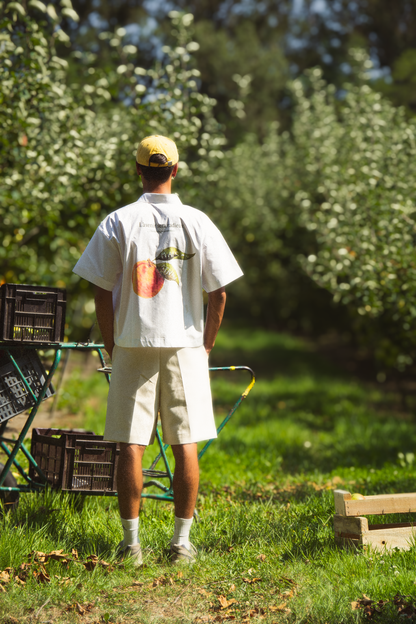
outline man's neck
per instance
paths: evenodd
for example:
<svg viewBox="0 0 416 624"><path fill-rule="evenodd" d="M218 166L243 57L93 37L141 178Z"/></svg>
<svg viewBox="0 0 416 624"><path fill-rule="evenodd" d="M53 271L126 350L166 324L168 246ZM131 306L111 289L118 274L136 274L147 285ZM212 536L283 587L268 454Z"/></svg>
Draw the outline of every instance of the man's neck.
<svg viewBox="0 0 416 624"><path fill-rule="evenodd" d="M150 184L142 178L143 191L144 193L167 194L171 194L171 190L172 184L171 178L164 183L158 184Z"/></svg>

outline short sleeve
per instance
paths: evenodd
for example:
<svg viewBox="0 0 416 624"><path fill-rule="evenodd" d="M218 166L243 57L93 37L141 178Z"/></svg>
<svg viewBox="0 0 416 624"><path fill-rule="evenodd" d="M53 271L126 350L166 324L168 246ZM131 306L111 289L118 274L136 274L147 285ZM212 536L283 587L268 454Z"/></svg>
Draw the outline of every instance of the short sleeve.
<svg viewBox="0 0 416 624"><path fill-rule="evenodd" d="M84 252L74 268L73 272L85 279L105 290L112 291L116 284L123 267L120 255L119 245L115 235L108 231L108 225L104 222L97 229L87 246Z"/></svg>
<svg viewBox="0 0 416 624"><path fill-rule="evenodd" d="M221 233L215 225L207 217L207 223L204 225L205 233L202 251L202 286L207 293L214 291L225 286L243 275L243 273L229 247Z"/></svg>

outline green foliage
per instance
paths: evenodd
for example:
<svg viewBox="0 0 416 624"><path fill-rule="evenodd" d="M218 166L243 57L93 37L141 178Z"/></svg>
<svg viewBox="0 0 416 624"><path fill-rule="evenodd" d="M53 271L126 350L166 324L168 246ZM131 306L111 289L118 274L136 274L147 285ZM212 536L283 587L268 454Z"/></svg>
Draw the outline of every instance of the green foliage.
<svg viewBox="0 0 416 624"><path fill-rule="evenodd" d="M273 125L262 145L252 134L225 155L217 168L208 167L196 199L220 227L236 252L246 276L231 287L239 306L269 323L297 319L305 313L316 327L334 324L334 315L328 299L322 296L322 288L330 293L334 304L342 303L349 314L349 321L355 334L371 346L383 366L402 369L412 364L416 351L416 343L411 332L415 319L416 260L415 251L416 229L413 172L416 149L416 123L370 87L366 73L371 65L363 51L351 52L351 65L355 66L354 84L346 85L342 92L325 83L320 69L310 70L291 87L294 110L291 130L279 133ZM320 290L312 287L307 275Z"/></svg>
<svg viewBox="0 0 416 624"><path fill-rule="evenodd" d="M70 296L70 325L90 326L93 309L90 286L70 272L102 217L109 212L138 198L133 151L140 137L153 133L167 134L177 141L181 155L180 175L176 185L184 201L205 210L219 226L242 265L246 277L231 286L236 308L269 323L287 322L327 326L334 322L330 301L344 303L352 313L355 329L370 335L377 354L388 365L401 369L413 362L416 343L409 335L416 313L413 302L415 285L415 211L411 180L415 148L415 123L370 88L359 71L354 73L354 82L341 92L323 82L321 70L314 69L293 84L290 98L295 107L291 131L279 132L276 122L268 126L264 142L251 133L232 149L224 151L226 140L212 113L216 101L199 92L202 79L192 56L202 50L224 49L225 65L219 68L212 52L202 69L219 73L218 94L231 94L231 81L235 86L234 111L239 119L256 117L249 95L263 93L270 49L259 64L246 55L242 72L238 50L245 40L258 36L246 23L235 27L233 48L225 36L200 21L197 28L203 47L191 40L193 15L174 11L170 15L174 45L162 47L163 58L147 69L137 65L137 47L131 44L125 28L101 32L99 36L107 51L105 59L73 47L68 63L57 56L55 47L69 42L60 21L77 18L68 0L62 8L33 1L1 5L0 90L0 120L4 129L0 141L0 170L4 181L0 195L2 281L66 286ZM370 64L360 52L350 57L350 65L365 68Z"/></svg>
<svg viewBox="0 0 416 624"><path fill-rule="evenodd" d="M78 71L90 75L90 82L81 86L67 84L66 62L55 55L55 39L65 40L66 35L57 27L60 17L51 9L43 15L43 4L31 2L29 14L25 4L11 3L1 8L0 87L0 120L4 129L1 137L0 168L4 183L0 193L0 216L2 223L2 242L0 249L2 268L1 281L66 286L72 295L80 279L70 273L102 217L119 206L137 200L137 181L134 164L134 149L141 137L154 133L166 134L173 137L182 151L182 176L185 181L191 172L185 160L203 155L205 160L216 157L212 135L217 129L211 118L212 101L198 92L195 78L199 73L193 68L189 48L193 49L187 32L193 16L175 13L172 18L177 30L177 47L164 47L166 62L146 71L127 60L134 51L123 43L123 32L114 35L109 44L124 64L96 71L91 67L94 57L81 56ZM91 296L78 290L79 298L71 300L72 311L76 305L80 317ZM65 0L66 15L70 9L70 2ZM82 282L81 288L88 289L88 283Z"/></svg>
<svg viewBox="0 0 416 624"><path fill-rule="evenodd" d="M316 250L300 258L301 264L315 282L333 293L335 301L346 304L360 316L372 320L377 355L388 365L394 365L401 369L412 362L416 346L411 330L416 316L416 308L413 304L416 286L416 208L414 200L413 169L416 152L416 124L414 120L407 120L403 109L396 109L366 84L347 87L343 101L338 97L333 86L324 84L319 68L308 73L309 80L306 86L300 79L293 84L298 106L293 128L294 142L301 179L301 189L295 194L295 201L305 227L316 236Z"/></svg>
<svg viewBox="0 0 416 624"><path fill-rule="evenodd" d="M208 170L196 200L207 211L224 234L229 244L235 251L245 273L244 278L231 287L238 298L239 306L243 301L252 315L271 320L276 317L276 311L279 306L285 307L277 316L288 318L293 311L291 306L297 304L296 298L287 296L293 244L302 249L303 232L298 227L285 180L287 173L281 164L289 157L284 140L278 135L276 127L272 127L269 136L261 145L254 135L249 135L241 144L226 152L218 167ZM283 297L288 298L284 304Z"/></svg>
<svg viewBox="0 0 416 624"><path fill-rule="evenodd" d="M397 106L404 105L409 108L407 109L414 114L416 99L416 80L415 76L416 64L416 51L413 49L406 49L395 61L392 66L391 73L391 80L387 81L383 79L376 80L377 89L382 93L388 96L391 101Z"/></svg>
<svg viewBox="0 0 416 624"><path fill-rule="evenodd" d="M226 134L232 144L239 142L248 132L254 133L261 139L267 135L269 124L281 116L276 104L282 99L288 76L287 62L284 57L282 44L275 38L270 42L266 43L253 22L246 19L235 28L231 36L229 30L216 28L214 21L202 20L195 23L195 38L200 47L196 52L197 67L201 72L201 89L216 99L215 113L219 121L224 124Z"/></svg>
<svg viewBox="0 0 416 624"><path fill-rule="evenodd" d="M301 183L302 172L298 170L298 152L288 132L280 133L277 123L270 125L268 135L262 144L254 134L247 135L244 140L234 148L225 152L223 158L216 163L206 163L194 179L195 184L191 198L195 205L205 210L219 227L236 255L244 272L244 277L229 286L231 296L229 303L235 313L255 318L273 327L283 322L292 329L326 329L335 325L336 321L331 316L331 298L300 270L297 255L315 249L314 236L304 226L300 219L299 210L294 200L294 196Z"/></svg>

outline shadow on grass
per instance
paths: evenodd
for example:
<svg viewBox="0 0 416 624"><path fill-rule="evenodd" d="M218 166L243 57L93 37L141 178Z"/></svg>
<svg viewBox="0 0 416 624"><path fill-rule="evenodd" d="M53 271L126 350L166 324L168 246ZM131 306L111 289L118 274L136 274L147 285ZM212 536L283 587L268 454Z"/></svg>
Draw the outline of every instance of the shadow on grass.
<svg viewBox="0 0 416 624"><path fill-rule="evenodd" d="M397 412L397 395L382 393L378 386L358 383L315 353L310 345L290 336L256 330L247 339L247 332L237 330L226 333L219 341L218 349L211 364L246 364L260 371L258 381L247 400L237 411L217 442L218 448L232 459L238 457L249 463L259 457L266 458L273 463L273 458L281 456L283 470L290 473L317 470L329 472L341 467L365 467L379 469L387 462L397 463L398 453L413 452L416 435L411 413ZM234 402L247 380L241 375L230 380L220 376L212 378L216 411L224 414Z"/></svg>
<svg viewBox="0 0 416 624"><path fill-rule="evenodd" d="M258 376L264 377L273 376L280 372L286 375L297 375L313 370L321 374L335 374L334 367L329 362L314 351L313 345L290 335L264 331L259 329L252 330L246 329L228 329L222 333L219 333L215 347L210 356L210 366L222 366L243 365L251 367Z"/></svg>
<svg viewBox="0 0 416 624"><path fill-rule="evenodd" d="M232 461L233 456L241 457L246 459L279 455L282 459L282 469L286 472L294 474L304 471L318 470L324 472L330 472L339 468L362 467L377 469L381 468L386 462L397 463L399 453L414 447L414 431L410 432L408 428L399 429L394 427L394 423L386 423L387 426L373 430L368 438L364 435L364 439L360 440L358 435L347 435L342 439L311 442L293 439L287 440L279 438L278 433L265 432L263 439L242 439L241 434L235 435L228 435L226 440L217 440L218 447L226 453Z"/></svg>
<svg viewBox="0 0 416 624"><path fill-rule="evenodd" d="M94 520L94 509L89 509L84 496L77 494L73 495L57 491L47 490L42 493L26 494L22 497L17 508L10 512L10 516L7 520L12 521L15 527L21 527L27 532L44 536L52 543L60 545L65 551L70 553L72 549L78 550L80 556L87 556L91 554L98 554L109 556L114 549L114 541L111 534L110 518L104 531L101 525L98 530ZM118 520L118 514L113 516Z"/></svg>

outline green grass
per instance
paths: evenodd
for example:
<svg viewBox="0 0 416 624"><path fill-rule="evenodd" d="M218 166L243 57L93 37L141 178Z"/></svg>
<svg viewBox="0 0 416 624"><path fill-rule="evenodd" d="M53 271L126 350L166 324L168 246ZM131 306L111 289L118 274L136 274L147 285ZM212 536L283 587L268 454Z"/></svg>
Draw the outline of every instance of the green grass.
<svg viewBox="0 0 416 624"><path fill-rule="evenodd" d="M172 505L145 499L141 512L141 536L146 565L140 570L118 565L113 554L121 535L116 499L86 497L83 503L67 494L23 495L18 508L0 521L0 570L32 564L19 572L24 584L15 580L1 584L6 591L0 593L0 622L124 622L128 623L233 621L239 622L343 624L366 621L362 610L352 610L351 603L365 595L375 600L387 600L375 618L377 622L402 622L392 601L395 595L415 595L415 549L387 554L340 551L334 545L332 522L334 511L332 490L337 487L367 494L415 491L413 415L398 411L399 398L380 387L353 380L317 354L311 345L294 337L255 330L222 330L212 357L212 365L250 365L259 376L255 387L201 461L201 481L198 509L202 521L193 525L191 538L202 554L193 569L171 568L165 556L173 525ZM75 367L63 383L58 409L68 411L69 424L102 433L105 415L106 381L100 374L85 375L82 367ZM250 380L247 373L213 373L212 378L216 412L220 421ZM71 555L66 563L51 560L43 567L48 577L38 576L43 566L31 553L61 550L69 555L74 548L79 556ZM91 563L90 554L109 565ZM413 515L401 516L399 521L413 521ZM146 454L149 459L157 450L149 449Z"/></svg>

